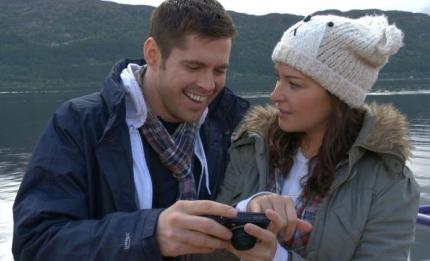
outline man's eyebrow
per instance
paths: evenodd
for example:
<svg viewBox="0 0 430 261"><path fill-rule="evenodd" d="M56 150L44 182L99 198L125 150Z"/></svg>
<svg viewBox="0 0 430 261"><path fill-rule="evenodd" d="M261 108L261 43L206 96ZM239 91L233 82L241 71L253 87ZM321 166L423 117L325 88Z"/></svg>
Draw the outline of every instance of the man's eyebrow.
<svg viewBox="0 0 430 261"><path fill-rule="evenodd" d="M219 66L216 67L219 69L227 69L229 65L230 64L223 64Z"/></svg>
<svg viewBox="0 0 430 261"><path fill-rule="evenodd" d="M192 65L197 65L202 66L206 64L203 63L198 61L192 60L185 60L181 61L181 64Z"/></svg>
<svg viewBox="0 0 430 261"><path fill-rule="evenodd" d="M193 65L202 66L206 66L206 64L202 62L194 60L185 60L181 61L181 64L186 65ZM224 63L226 64L222 64L216 67L218 69L227 69L229 65L228 63Z"/></svg>

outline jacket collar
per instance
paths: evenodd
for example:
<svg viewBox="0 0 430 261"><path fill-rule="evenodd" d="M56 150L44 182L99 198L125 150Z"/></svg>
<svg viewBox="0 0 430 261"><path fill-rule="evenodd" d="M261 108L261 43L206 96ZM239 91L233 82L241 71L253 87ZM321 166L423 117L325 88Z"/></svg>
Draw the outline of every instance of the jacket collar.
<svg viewBox="0 0 430 261"><path fill-rule="evenodd" d="M118 106L123 102L125 94L125 90L122 86L121 79L121 72L129 65L127 64L133 63L137 64L141 66L145 64L145 60L134 60L124 59L119 62L113 66L108 76L105 80L103 89L101 90L101 94L107 106L109 113L112 114L116 113Z"/></svg>
<svg viewBox="0 0 430 261"><path fill-rule="evenodd" d="M362 127L357 138L350 151L350 163L351 165L358 161L365 151L369 151L383 155L394 157L404 163L410 155L411 146L408 136L408 131L406 117L391 105L387 104L379 105L374 103L365 107L366 113ZM237 140L248 133L255 133L265 138L267 144L268 130L271 124L277 120L277 111L275 107L269 105L265 107L257 106L248 112L241 126L233 136L233 140Z"/></svg>
<svg viewBox="0 0 430 261"><path fill-rule="evenodd" d="M410 155L411 147L410 141L408 137L408 123L405 116L400 113L396 108L389 104L380 105L373 103L366 107L366 113L362 128L351 150L359 149L359 148L377 153L394 156L403 162L405 162Z"/></svg>
<svg viewBox="0 0 430 261"><path fill-rule="evenodd" d="M123 102L126 94L125 90L122 85L121 74L123 70L131 63L133 63L142 66L147 63L142 59L138 60L124 59L114 65L104 83L105 83L103 89L101 90L101 94L108 108L109 114L116 114L118 109ZM224 88L214 100L209 104L208 109L208 114L211 115L219 111L221 114L230 112L233 107L235 102L241 102L240 106L245 110L249 107L249 103L245 100L239 99L234 95L230 89ZM226 115L220 115L223 117Z"/></svg>
<svg viewBox="0 0 430 261"><path fill-rule="evenodd" d="M254 133L264 138L267 144L268 138L268 132L269 128L277 119L277 109L270 105L265 106L267 107L256 106L249 110L246 115L242 123L233 135L233 142L239 139L245 135L249 135L250 133Z"/></svg>

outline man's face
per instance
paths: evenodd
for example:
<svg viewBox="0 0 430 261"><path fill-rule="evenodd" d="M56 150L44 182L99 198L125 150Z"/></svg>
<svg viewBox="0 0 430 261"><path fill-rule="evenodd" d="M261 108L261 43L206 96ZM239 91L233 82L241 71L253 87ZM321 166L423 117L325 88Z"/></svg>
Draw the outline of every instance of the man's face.
<svg viewBox="0 0 430 261"><path fill-rule="evenodd" d="M224 87L232 42L231 38L210 39L191 34L185 37L185 43L184 48L173 48L170 53L167 59L159 59L155 69L154 89L153 93L155 97L147 97L155 100L149 102L156 114L166 121L171 122L197 122L208 105L219 93Z"/></svg>

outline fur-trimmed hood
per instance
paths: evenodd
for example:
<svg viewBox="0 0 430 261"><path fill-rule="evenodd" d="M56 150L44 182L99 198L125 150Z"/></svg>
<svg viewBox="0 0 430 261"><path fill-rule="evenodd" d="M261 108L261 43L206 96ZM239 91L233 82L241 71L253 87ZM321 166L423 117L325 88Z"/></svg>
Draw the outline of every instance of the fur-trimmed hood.
<svg viewBox="0 0 430 261"><path fill-rule="evenodd" d="M353 148L359 147L372 152L392 155L397 157L404 163L410 155L411 147L408 135L408 124L405 116L400 113L395 107L389 104L379 104L373 103L365 107L366 113L362 128L356 140L353 145ZM267 107L257 106L251 109L245 117L241 125L233 136L233 140L237 140L247 133L255 133L262 137L267 141L269 127L277 120L277 109L270 105L265 106Z"/></svg>

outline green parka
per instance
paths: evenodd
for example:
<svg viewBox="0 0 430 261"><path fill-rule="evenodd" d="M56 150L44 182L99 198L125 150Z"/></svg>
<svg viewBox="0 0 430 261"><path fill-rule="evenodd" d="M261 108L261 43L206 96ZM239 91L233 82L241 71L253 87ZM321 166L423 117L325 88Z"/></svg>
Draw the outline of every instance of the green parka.
<svg viewBox="0 0 430 261"><path fill-rule="evenodd" d="M410 153L406 119L392 105L380 105L372 104L367 110L363 125L358 136L349 153L349 160L337 165L335 178L328 195L323 200L315 218L314 225L307 248L307 260L407 260L409 249L414 240L415 223L419 202L419 188L411 172L405 165ZM230 151L231 160L226 172L224 182L216 201L230 204L234 204L260 191L265 191L269 168L266 148L268 127L276 120L276 110L269 106L265 108L257 107L250 111L235 136ZM289 251L289 260L303 260L298 254Z"/></svg>

